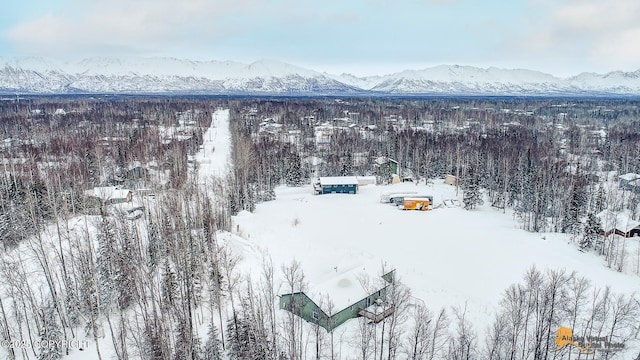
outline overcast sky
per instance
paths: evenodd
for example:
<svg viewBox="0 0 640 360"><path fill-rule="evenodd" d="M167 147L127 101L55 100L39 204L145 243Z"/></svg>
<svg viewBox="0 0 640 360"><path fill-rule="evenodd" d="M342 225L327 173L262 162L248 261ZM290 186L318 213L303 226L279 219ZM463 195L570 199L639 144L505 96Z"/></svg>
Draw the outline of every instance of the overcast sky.
<svg viewBox="0 0 640 360"><path fill-rule="evenodd" d="M262 59L278 60L333 73L350 72L357 75L383 74L409 68L418 69L441 64L473 65L482 67L527 68L562 76L574 75L586 71L602 73L615 70L634 71L640 69L640 0L317 0L24 0L4 2L0 14L0 54L6 57L23 56L44 56L67 59L74 59L98 56L165 56L198 60L233 60L247 63Z"/></svg>

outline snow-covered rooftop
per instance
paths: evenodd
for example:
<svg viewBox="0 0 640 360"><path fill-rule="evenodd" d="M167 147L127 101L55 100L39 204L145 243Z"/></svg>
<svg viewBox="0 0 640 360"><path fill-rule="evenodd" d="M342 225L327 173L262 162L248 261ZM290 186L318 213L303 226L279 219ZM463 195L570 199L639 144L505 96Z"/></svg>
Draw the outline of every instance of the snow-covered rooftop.
<svg viewBox="0 0 640 360"><path fill-rule="evenodd" d="M335 313L348 307L386 286L386 282L382 279L383 271L382 261L373 259L363 262L354 262L353 258L344 258L338 265L332 268L329 265L326 270L315 279L310 279L310 287L305 293L319 306L328 314ZM333 304L332 312L329 310L328 305L327 296Z"/></svg>
<svg viewBox="0 0 640 360"><path fill-rule="evenodd" d="M640 175L639 174L631 173L627 173L622 175L621 176L620 174L619 179L630 181L638 179L640 179Z"/></svg>
<svg viewBox="0 0 640 360"><path fill-rule="evenodd" d="M321 177L319 178L321 186L328 185L347 185L358 184L358 182L357 177L353 176L341 176L337 177Z"/></svg>
<svg viewBox="0 0 640 360"><path fill-rule="evenodd" d="M96 187L92 189L85 191L85 195L90 196L96 197L106 201L114 199L123 199L127 198L131 190L125 189L121 189L115 186L108 186L106 187Z"/></svg>
<svg viewBox="0 0 640 360"><path fill-rule="evenodd" d="M630 215L624 212L616 212L609 210L605 210L595 215L600 221L603 228L606 231L610 230L614 228L626 232L640 225L640 222L633 220Z"/></svg>

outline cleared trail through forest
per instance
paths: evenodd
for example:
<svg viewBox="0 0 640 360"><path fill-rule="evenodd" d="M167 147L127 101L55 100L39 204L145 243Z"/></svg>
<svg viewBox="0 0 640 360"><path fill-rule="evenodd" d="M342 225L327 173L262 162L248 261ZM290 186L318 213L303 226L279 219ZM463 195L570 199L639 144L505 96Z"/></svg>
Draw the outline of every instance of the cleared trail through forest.
<svg viewBox="0 0 640 360"><path fill-rule="evenodd" d="M210 126L203 136L203 144L194 158L198 164L198 172L199 182L203 184L209 183L212 177L224 177L226 173L230 168L230 153L231 137L229 127L229 120L230 114L229 109L218 109L212 115L212 121Z"/></svg>

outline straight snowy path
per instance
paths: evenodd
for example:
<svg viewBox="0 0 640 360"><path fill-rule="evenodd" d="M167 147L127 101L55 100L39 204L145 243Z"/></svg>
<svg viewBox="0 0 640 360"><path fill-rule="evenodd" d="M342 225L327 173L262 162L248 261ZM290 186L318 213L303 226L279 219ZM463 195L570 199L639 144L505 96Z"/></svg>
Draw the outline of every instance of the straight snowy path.
<svg viewBox="0 0 640 360"><path fill-rule="evenodd" d="M210 128L206 131L203 137L203 144L201 149L195 156L195 160L199 165L199 169L198 174L200 183L206 183L212 177L224 177L230 168L230 158L231 136L229 128L229 123L230 113L229 109L221 109L215 111L212 115L212 120Z"/></svg>

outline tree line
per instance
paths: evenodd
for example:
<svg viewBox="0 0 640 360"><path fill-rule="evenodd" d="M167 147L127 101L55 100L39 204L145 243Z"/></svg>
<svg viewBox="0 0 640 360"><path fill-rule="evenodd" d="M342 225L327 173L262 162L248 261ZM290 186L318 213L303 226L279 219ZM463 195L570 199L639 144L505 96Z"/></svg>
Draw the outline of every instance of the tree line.
<svg viewBox="0 0 640 360"><path fill-rule="evenodd" d="M311 181L316 176L376 175L380 184L390 181L389 167L380 163L379 159L392 159L398 162L402 176L418 179L442 178L449 174L455 175L463 192L465 208L472 209L486 200L492 207L513 211L523 229L534 232L558 232L571 234L578 247L604 255L610 267L622 270L629 256L619 238L598 236L604 226L596 215L607 209L616 212L627 212L632 220L640 219L640 193L619 188L614 175L640 171L639 112L635 101L626 99L520 99L516 98L460 99L349 99L345 101L332 99L249 100L231 104L235 147L243 149L243 154L234 159L234 163L251 163L238 169L248 184L240 183L238 187L252 190L236 197L242 205L239 209L252 209L256 201L269 200L275 186L283 184L297 186ZM265 119L280 125L273 130L264 126Z"/></svg>
<svg viewBox="0 0 640 360"><path fill-rule="evenodd" d="M328 334L316 324L278 310L277 294L307 289L302 263L274 264L266 253L260 268L247 272L230 244L231 216L243 210L252 211L259 202L274 199L276 185L303 185L314 175L377 175L384 182L388 173L375 159L391 157L414 176L432 178L456 173L469 205L479 198L474 189L494 206L513 210L525 230L573 232L580 246L599 249L616 269L623 261L614 244L593 236L594 213L605 208L633 210L632 194L623 193L591 175L609 170L640 172L635 103L625 100L583 101L571 106L564 100L472 99L346 99L268 99L126 98L115 99L35 98L0 102L2 130L4 175L0 184L0 235L4 246L0 264L0 335L5 341L30 345L3 349L9 358L59 359L78 349L61 346L61 340L90 339L88 352L120 359L294 359L355 357L365 359L504 359L593 358L597 355L579 355L570 348L555 352L554 333L560 325L570 325L575 335L607 337L622 344L638 337L638 298L591 286L588 280L562 271L529 269L521 282L506 289L489 329L478 329L466 307L434 309L412 297L411 292L399 279L389 287L387 301L396 311L378 325L359 317L348 332L339 328ZM231 108L232 168L226 177L199 184L190 157L197 152L214 110L221 106ZM107 207L86 196L85 189L108 186L156 189L156 197L143 199L142 217L132 218L126 207ZM326 143L315 142L316 127L326 123L334 128ZM260 132L265 117L283 125L273 133ZM341 126L334 118L351 116L357 126ZM593 138L594 125L606 128L607 138ZM289 130L300 130L299 141L290 141ZM376 287L372 279L362 279L362 287ZM46 339L47 348L35 346ZM328 295L323 301L332 308Z"/></svg>

